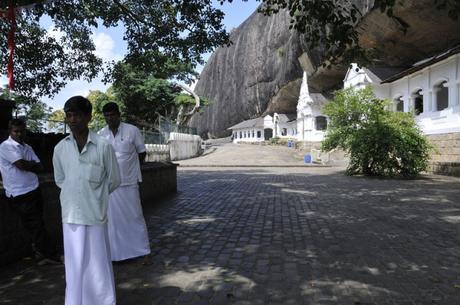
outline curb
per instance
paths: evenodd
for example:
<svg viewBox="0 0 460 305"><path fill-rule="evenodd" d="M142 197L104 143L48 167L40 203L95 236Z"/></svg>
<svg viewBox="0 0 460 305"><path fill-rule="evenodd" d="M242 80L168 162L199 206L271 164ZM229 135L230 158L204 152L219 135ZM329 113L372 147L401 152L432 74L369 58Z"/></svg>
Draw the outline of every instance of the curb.
<svg viewBox="0 0 460 305"><path fill-rule="evenodd" d="M255 165L246 164L238 165L222 164L224 165L212 164L207 165L201 164L203 165L181 164L177 163L178 167L208 167L235 168L250 168L248 167L257 168L329 168L334 167L330 165L314 164L306 165L308 164L296 165L263 165L259 164Z"/></svg>

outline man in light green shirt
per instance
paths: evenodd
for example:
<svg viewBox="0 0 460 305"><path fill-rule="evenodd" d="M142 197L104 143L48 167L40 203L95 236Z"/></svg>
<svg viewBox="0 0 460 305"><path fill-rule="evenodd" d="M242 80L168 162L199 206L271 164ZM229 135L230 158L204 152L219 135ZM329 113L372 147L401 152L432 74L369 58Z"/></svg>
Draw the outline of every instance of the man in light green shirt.
<svg viewBox="0 0 460 305"><path fill-rule="evenodd" d="M107 230L107 207L109 194L117 188L121 182L119 169L116 157L111 145L102 138L88 129L88 124L91 119L92 105L86 98L79 96L74 96L67 101L64 106L64 111L66 115L66 122L70 128L72 134L60 141L55 148L53 158L54 174L56 183L61 190L60 197L62 212L66 281L66 288L65 305L116 305L115 288Z"/></svg>

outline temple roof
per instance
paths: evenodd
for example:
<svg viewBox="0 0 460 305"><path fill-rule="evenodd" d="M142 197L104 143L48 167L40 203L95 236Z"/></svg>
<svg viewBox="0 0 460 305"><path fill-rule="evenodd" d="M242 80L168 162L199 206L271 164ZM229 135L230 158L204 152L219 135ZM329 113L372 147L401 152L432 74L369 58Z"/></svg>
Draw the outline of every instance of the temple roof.
<svg viewBox="0 0 460 305"><path fill-rule="evenodd" d="M228 128L226 130L235 129L252 128L259 127L263 128L264 126L264 119L263 117L259 117L259 118L252 119L241 122Z"/></svg>
<svg viewBox="0 0 460 305"><path fill-rule="evenodd" d="M427 58L423 60L419 61L415 63L411 67L393 75L383 79L382 83L390 83L402 78L410 74L414 73L434 64L448 58L453 55L460 53L460 45L458 45L441 53Z"/></svg>

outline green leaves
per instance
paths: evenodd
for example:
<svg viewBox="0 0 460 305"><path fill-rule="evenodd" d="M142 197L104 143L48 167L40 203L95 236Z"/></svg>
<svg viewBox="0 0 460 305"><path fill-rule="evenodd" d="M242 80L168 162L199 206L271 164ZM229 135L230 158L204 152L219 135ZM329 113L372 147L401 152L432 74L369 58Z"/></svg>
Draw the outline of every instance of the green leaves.
<svg viewBox="0 0 460 305"><path fill-rule="evenodd" d="M189 79L195 65L203 63L202 54L212 51L216 47L228 42L228 36L222 24L224 13L213 7L210 0L176 0L146 1L61 0L48 2L40 1L32 1L37 4L34 8L19 11L17 19L18 25L15 37L17 46L15 60L16 92L30 97L53 96L70 80L81 78L88 80L94 79L101 72L105 72L105 80L111 80L112 67L94 54L95 47L91 37L93 30L101 25L107 27L124 26L124 38L128 46L127 62L143 64L151 71L156 71L163 76ZM0 74L6 74L7 46L7 35L0 35ZM50 17L57 31L56 35L49 35L47 31L40 27L39 19L46 15ZM10 25L7 19L0 17L0 29L2 33L8 33ZM15 1L18 5L30 3L31 1ZM175 70L178 64L189 68ZM6 7L6 2L2 1L1 6Z"/></svg>
<svg viewBox="0 0 460 305"><path fill-rule="evenodd" d="M387 110L390 102L377 99L372 92L372 88L368 87L362 90L356 91L351 88L338 91L332 101L325 106L324 113L329 117L330 121L325 139L322 144L322 149L329 151L336 148L343 149L349 153L350 162L346 172L351 175L360 174L383 176L394 176L413 177L427 168L430 151L431 147L427 140L421 133L416 124L412 114L408 113L394 112Z"/></svg>

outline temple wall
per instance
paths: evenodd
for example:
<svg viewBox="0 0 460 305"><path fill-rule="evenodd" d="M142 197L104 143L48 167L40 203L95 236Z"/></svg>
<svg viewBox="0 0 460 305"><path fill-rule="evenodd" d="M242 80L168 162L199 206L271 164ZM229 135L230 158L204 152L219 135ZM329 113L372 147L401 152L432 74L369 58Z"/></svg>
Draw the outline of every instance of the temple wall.
<svg viewBox="0 0 460 305"><path fill-rule="evenodd" d="M431 157L429 171L436 174L450 175L455 176L460 176L460 133L445 133L447 134L427 135L430 142L434 147Z"/></svg>

